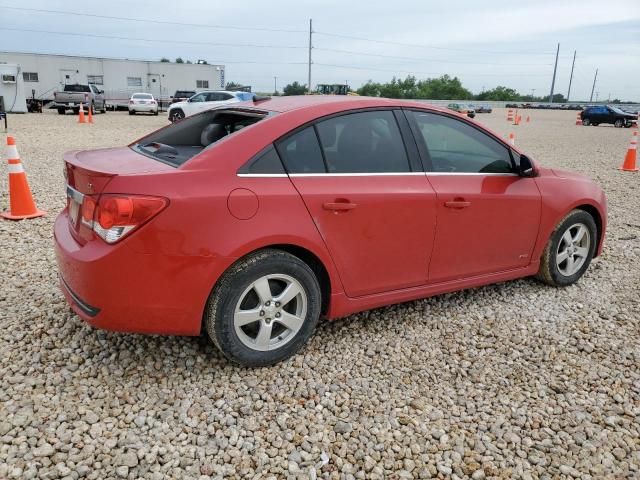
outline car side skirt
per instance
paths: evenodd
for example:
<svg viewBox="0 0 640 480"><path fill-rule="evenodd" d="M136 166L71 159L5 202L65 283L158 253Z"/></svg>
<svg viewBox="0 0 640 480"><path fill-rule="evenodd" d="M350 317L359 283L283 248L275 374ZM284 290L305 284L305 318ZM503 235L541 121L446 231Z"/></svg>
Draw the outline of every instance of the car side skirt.
<svg viewBox="0 0 640 480"><path fill-rule="evenodd" d="M462 290L535 275L539 268L539 261L535 261L526 267L450 281L371 295L355 298L349 298L342 292L331 295L330 308L325 318L333 320L358 312L389 305L396 304Z"/></svg>

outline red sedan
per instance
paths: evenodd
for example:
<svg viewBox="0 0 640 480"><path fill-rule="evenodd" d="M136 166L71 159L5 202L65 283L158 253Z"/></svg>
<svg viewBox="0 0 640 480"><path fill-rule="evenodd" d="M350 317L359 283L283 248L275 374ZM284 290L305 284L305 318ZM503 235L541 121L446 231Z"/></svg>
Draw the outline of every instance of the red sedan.
<svg viewBox="0 0 640 480"><path fill-rule="evenodd" d="M304 96L269 99L212 109L156 131L124 148L67 153L65 159L68 205L55 221L55 242L62 290L75 312L90 325L110 330L159 334L198 335L204 330L229 360L248 366L270 365L291 356L307 342L321 316L332 319L371 308L522 277L535 276L553 286L576 283L602 249L606 225L606 199L601 189L588 179L573 173L544 168L491 132L460 114L419 103L357 97Z"/></svg>

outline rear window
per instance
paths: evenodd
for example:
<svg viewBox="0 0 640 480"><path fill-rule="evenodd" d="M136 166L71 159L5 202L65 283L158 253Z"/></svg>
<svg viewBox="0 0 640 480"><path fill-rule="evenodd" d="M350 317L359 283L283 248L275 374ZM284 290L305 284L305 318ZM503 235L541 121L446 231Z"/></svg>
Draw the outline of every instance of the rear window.
<svg viewBox="0 0 640 480"><path fill-rule="evenodd" d="M69 85L65 85L64 90L66 92L91 92L89 85L71 85L67 84Z"/></svg>
<svg viewBox="0 0 640 480"><path fill-rule="evenodd" d="M132 98L137 99L151 99L154 97L150 94L134 94L132 97Z"/></svg>
<svg viewBox="0 0 640 480"><path fill-rule="evenodd" d="M179 167L187 161L205 150L212 147L219 141L245 128L258 122L268 116L270 112L244 109L214 109L185 119L153 133L142 139L131 147L134 151L175 167Z"/></svg>

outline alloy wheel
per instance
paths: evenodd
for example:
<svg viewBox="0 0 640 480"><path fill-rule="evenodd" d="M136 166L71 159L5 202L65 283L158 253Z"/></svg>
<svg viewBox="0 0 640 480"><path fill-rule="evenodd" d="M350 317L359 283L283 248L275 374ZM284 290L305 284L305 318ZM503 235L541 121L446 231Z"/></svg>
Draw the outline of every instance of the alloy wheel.
<svg viewBox="0 0 640 480"><path fill-rule="evenodd" d="M234 326L237 336L244 345L253 350L262 351L274 350L284 345L293 339L301 328L305 320L308 306L308 301L306 293L300 282L288 275L282 274L272 274L261 277L249 285L241 295L236 305L234 313Z"/></svg>
<svg viewBox="0 0 640 480"><path fill-rule="evenodd" d="M591 241L591 236L587 226L581 223L576 223L568 228L562 236L558 245L556 253L556 264L559 272L564 276L569 277L577 273L582 267L589 256Z"/></svg>

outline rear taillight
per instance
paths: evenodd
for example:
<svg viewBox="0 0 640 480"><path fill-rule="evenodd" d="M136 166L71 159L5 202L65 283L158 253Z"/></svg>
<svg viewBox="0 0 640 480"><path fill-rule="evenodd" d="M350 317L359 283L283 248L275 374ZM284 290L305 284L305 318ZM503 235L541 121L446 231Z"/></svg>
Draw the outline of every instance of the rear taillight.
<svg viewBox="0 0 640 480"><path fill-rule="evenodd" d="M112 244L117 242L161 212L168 204L168 199L156 197L104 194L99 197L98 203L93 197L85 195L82 207L82 222L106 242Z"/></svg>
<svg viewBox="0 0 640 480"><path fill-rule="evenodd" d="M134 104L134 100L130 100L129 103L130 104Z"/></svg>

